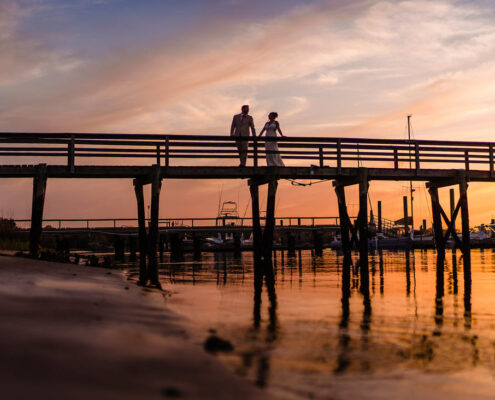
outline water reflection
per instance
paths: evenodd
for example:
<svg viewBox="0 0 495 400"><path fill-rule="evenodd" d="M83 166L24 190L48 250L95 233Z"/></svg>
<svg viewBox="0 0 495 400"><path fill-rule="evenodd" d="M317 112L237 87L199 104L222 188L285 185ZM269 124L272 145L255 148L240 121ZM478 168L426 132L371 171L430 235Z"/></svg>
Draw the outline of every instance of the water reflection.
<svg viewBox="0 0 495 400"><path fill-rule="evenodd" d="M254 333L259 333L261 325L261 313L263 284L265 284L268 301L268 322L264 339L267 346L267 350L258 355L249 354L244 355L245 361L245 365L250 365L255 358L257 368L255 384L260 387L265 387L269 375L270 367L270 361L269 350L272 344L277 338L277 302L275 286L275 277L274 266L271 258L255 260L254 269L254 286L253 329ZM250 361L246 364L246 358ZM276 260L276 253L273 259Z"/></svg>
<svg viewBox="0 0 495 400"><path fill-rule="evenodd" d="M440 258L432 251L397 252L378 250L369 258L369 270L360 265L357 254L347 257L325 250L320 257L308 251L299 251L290 256L280 251L272 254L273 263L254 264L252 257L245 253L238 257L222 253L213 255L203 254L201 262L186 259L180 263L163 263L161 271L163 284L182 285L176 291L182 295L174 295L168 300L172 308L178 310L192 320L200 338L209 329L214 328L219 335L232 341L235 348L234 355L221 357L238 372L262 387L293 387L296 392L302 384L309 392L311 384L339 375L365 374L369 376L400 371L417 371L424 374L448 374L479 366L492 367L492 323L495 313L491 306L491 294L495 288L494 257L487 252L473 252L470 262L457 251Z"/></svg>
<svg viewBox="0 0 495 400"><path fill-rule="evenodd" d="M464 312L465 328L469 330L472 326L471 305L471 289L472 285L471 274L471 258L463 258L464 283ZM485 264L482 262L482 267Z"/></svg>
<svg viewBox="0 0 495 400"><path fill-rule="evenodd" d="M443 323L443 307L444 285L444 276L445 256L442 254L437 255L436 281L435 309L435 314L434 318L436 329L433 333L434 335L439 336L441 335L441 330Z"/></svg>
<svg viewBox="0 0 495 400"><path fill-rule="evenodd" d="M342 294L341 300L342 308L342 313L339 325L338 352L337 363L333 373L344 373L351 362L350 357L348 353L348 349L351 338L348 332L350 309L349 301L351 294L351 289L350 285L351 279L351 260L347 258L344 258L344 262L342 268L342 288L341 286Z"/></svg>

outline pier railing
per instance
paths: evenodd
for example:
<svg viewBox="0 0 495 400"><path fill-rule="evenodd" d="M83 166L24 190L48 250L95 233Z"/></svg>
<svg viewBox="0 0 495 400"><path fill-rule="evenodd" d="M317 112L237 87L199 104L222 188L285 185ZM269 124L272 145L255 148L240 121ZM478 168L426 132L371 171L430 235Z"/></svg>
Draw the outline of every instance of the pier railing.
<svg viewBox="0 0 495 400"><path fill-rule="evenodd" d="M380 163L381 167L398 169L403 168L419 170L424 167L444 168L475 169L488 170L493 176L494 168L494 143L457 141L375 139L359 138L301 137L291 137L275 138L259 137L234 138L226 136L173 135L135 134L84 133L0 133L0 155L3 164L6 158L10 158L9 163L18 163L15 159L26 158L40 162L47 158L58 157L72 170L77 164L88 165L81 160L90 158L123 159L146 159L163 166L175 166L178 160L190 160L195 167L199 163L191 160L232 160L233 165L237 165L238 156L236 140L247 141L249 145L248 153L255 167L259 165L260 158L271 152L265 150L265 142L277 140L280 154L289 167L292 160L298 165L314 165L320 167L336 167L340 169L345 166L365 166L360 163Z"/></svg>
<svg viewBox="0 0 495 400"><path fill-rule="evenodd" d="M158 223L160 228L181 228L186 227L190 228L211 227L226 227L230 226L247 227L252 227L252 219L240 217L238 218L216 218L159 218ZM96 218L94 219L43 219L43 223L45 227L49 226L55 229L69 229L75 227L90 229L103 226L107 227L120 228L136 227L138 223L138 218ZM312 216L310 217L276 217L276 223L279 226L292 227L298 226L309 227L334 226L339 226L339 217ZM15 219L14 222L20 227L31 223L31 219ZM148 217L145 222L149 224L150 220ZM261 217L262 221L266 217ZM351 217L352 220L357 217Z"/></svg>

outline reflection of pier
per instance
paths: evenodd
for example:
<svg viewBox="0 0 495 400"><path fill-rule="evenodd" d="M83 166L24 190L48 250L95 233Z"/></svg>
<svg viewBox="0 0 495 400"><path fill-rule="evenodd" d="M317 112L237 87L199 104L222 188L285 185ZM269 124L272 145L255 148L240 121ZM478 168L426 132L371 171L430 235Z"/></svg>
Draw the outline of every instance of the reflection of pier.
<svg viewBox="0 0 495 400"><path fill-rule="evenodd" d="M236 163L237 155L236 143L231 137L215 136L127 134L66 134L0 133L0 157L15 161L0 166L0 178L33 178L33 199L30 238L30 252L37 257L40 236L47 179L59 178L133 179L137 202L141 272L141 283L151 282L158 285L157 264L156 258L159 233L159 198L163 179L249 179L253 210L253 226L256 258L269 259L275 223L274 205L278 180L333 180L339 203L340 222L344 251L349 255L353 241L358 244L360 255L360 268L363 273L368 269L368 246L367 195L370 181L427 181L432 202L436 247L440 253L444 253L447 240L452 236L461 249L465 259L469 259L469 222L467 190L468 181L495 182L493 143L483 142L468 142L335 138L242 138L250 143L249 153L253 161L253 167L238 167L221 165L226 159L230 165ZM290 167L259 167L259 158L265 155L264 142L278 140L281 155ZM442 210L437 188L459 184L460 200L450 217ZM355 184L359 185L359 213L357 226L352 225L348 216L344 188ZM268 184L267 214L264 232L260 229L258 186ZM151 185L151 197L150 224L146 228L143 187ZM460 213L462 221L462 240L456 234L454 222ZM45 162L33 166L33 158ZM447 224L447 232L443 232L442 219Z"/></svg>

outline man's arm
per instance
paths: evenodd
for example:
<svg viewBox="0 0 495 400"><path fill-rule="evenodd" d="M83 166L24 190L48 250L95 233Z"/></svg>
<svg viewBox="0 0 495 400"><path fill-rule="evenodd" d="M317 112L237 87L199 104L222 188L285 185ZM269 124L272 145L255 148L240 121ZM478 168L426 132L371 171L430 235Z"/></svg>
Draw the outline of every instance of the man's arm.
<svg viewBox="0 0 495 400"><path fill-rule="evenodd" d="M254 122L253 118L251 116L250 122L250 126L253 137L256 137L256 133L255 129Z"/></svg>
<svg viewBox="0 0 495 400"><path fill-rule="evenodd" d="M235 114L234 117L233 116L230 132L230 136L234 136L235 126Z"/></svg>

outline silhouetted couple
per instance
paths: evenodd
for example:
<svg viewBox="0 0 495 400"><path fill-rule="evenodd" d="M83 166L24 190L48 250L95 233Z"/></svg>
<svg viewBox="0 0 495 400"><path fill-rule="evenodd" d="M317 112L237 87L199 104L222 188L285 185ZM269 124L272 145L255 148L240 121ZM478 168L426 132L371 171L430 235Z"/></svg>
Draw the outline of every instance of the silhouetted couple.
<svg viewBox="0 0 495 400"><path fill-rule="evenodd" d="M234 137L249 137L249 130L255 138L256 134L253 117L249 115L249 105L243 105L240 114L234 115L231 127L230 135ZM266 141L265 144L267 166L274 166L283 167L284 165L279 152L278 146L276 141ZM268 120L265 124L262 130L258 136L261 137L266 131L266 137L277 137L277 132L283 137L279 122L276 120L279 115L275 112L270 112L268 116ZM246 166L246 163L248 151L248 140L236 140L237 147L240 159L240 167Z"/></svg>

